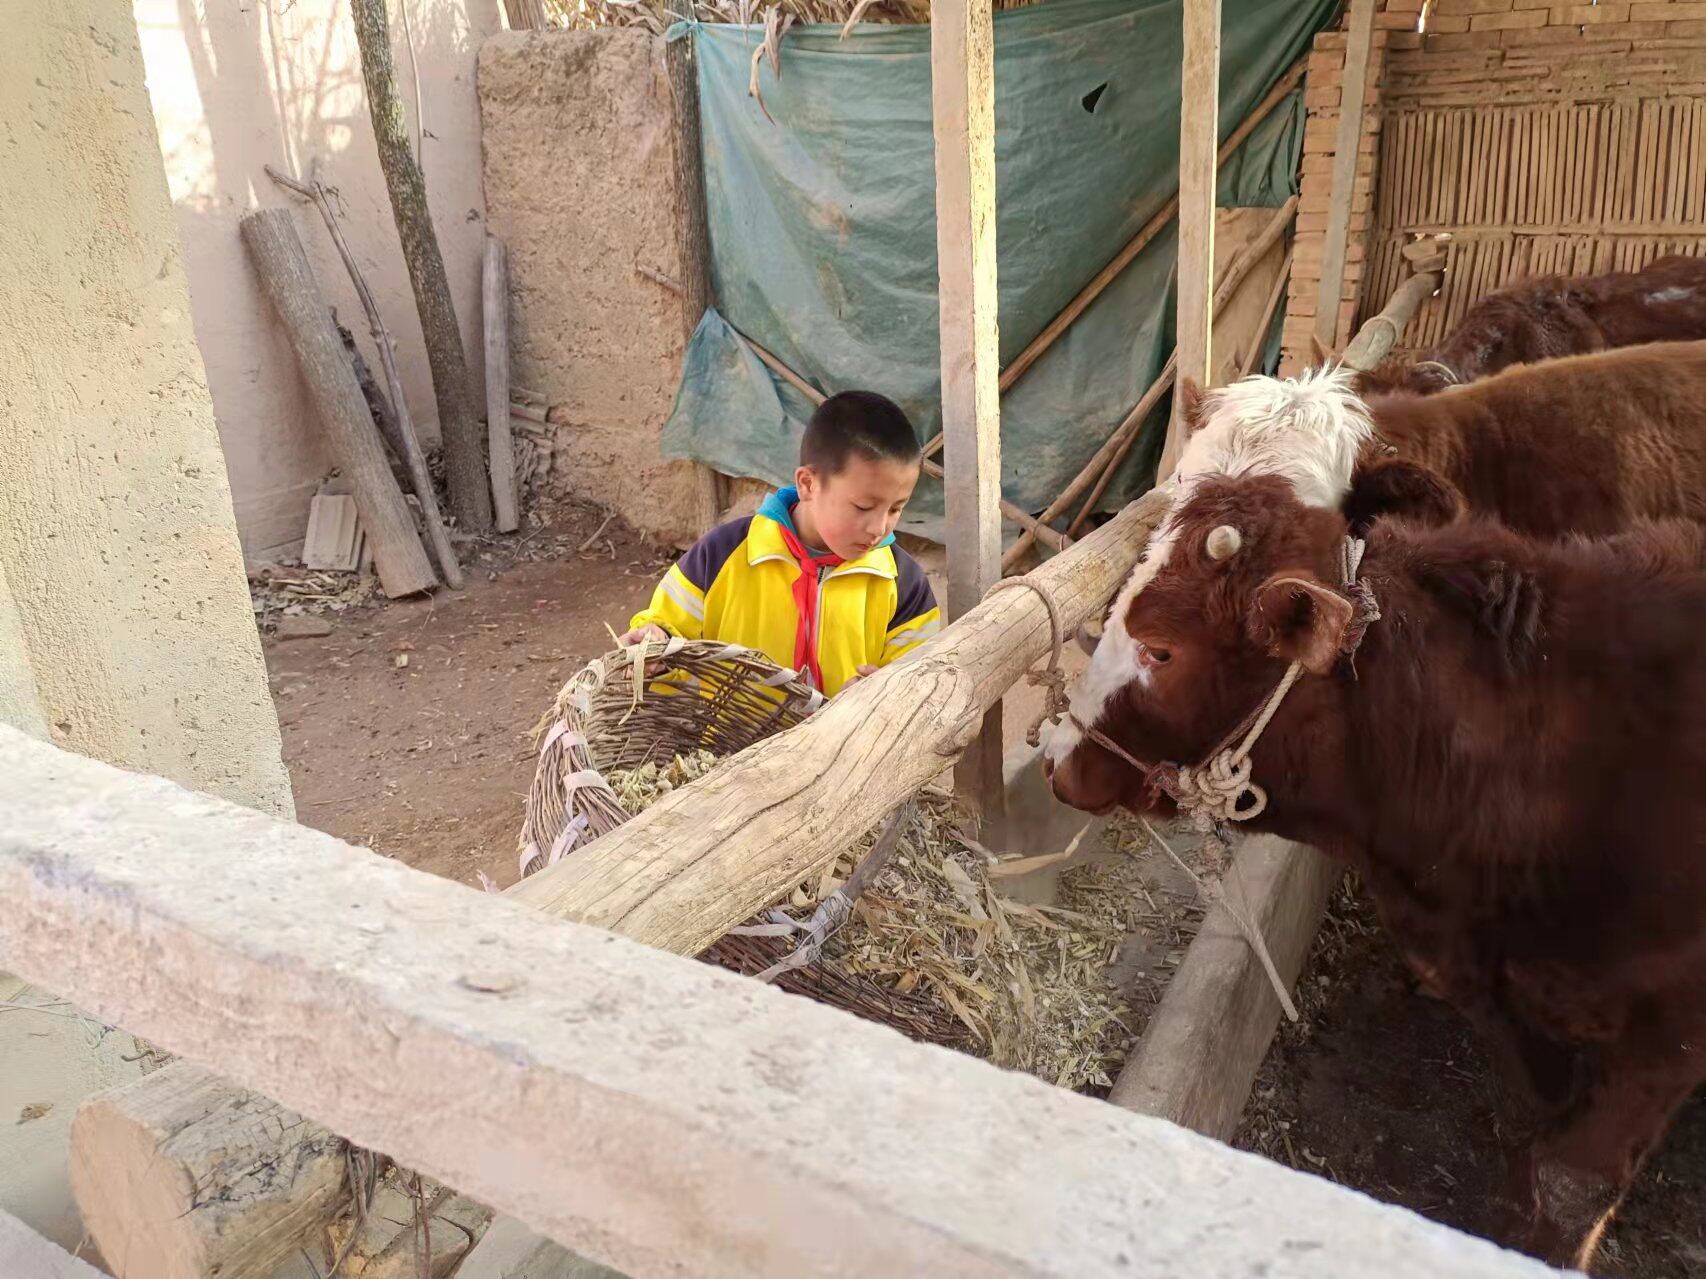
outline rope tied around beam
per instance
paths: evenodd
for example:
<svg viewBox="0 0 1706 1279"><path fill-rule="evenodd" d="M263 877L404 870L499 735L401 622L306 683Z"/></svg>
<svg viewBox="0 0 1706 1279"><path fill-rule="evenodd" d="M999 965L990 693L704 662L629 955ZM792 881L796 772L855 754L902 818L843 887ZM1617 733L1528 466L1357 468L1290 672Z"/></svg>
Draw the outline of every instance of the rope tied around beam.
<svg viewBox="0 0 1706 1279"><path fill-rule="evenodd" d="M1040 732L1043 722L1056 723L1068 712L1069 701L1066 691L1067 678L1060 662L1063 646L1063 629L1059 608L1048 589L1028 576L998 580L985 594L985 600L1005 589L1018 588L1029 589L1041 599L1047 611L1050 629L1050 651L1045 669L1026 671L1026 683L1044 689L1044 707L1028 728L1025 739L1028 746L1037 747L1040 743Z"/></svg>

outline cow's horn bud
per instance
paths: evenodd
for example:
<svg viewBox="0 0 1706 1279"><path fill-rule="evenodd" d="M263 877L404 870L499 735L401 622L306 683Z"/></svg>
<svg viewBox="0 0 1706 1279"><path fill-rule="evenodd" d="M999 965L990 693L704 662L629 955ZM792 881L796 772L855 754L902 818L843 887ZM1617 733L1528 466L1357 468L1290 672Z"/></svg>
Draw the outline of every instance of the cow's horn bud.
<svg viewBox="0 0 1706 1279"><path fill-rule="evenodd" d="M1242 544L1242 538L1238 529L1229 525L1222 525L1213 529L1206 539L1205 549L1210 558L1217 561L1228 559L1239 551Z"/></svg>

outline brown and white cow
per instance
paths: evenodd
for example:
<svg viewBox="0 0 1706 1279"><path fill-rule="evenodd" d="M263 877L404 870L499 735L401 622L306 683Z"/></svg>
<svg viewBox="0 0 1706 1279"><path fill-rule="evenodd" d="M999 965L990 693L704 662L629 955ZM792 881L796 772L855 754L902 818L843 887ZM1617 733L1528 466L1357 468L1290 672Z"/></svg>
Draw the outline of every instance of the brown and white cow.
<svg viewBox="0 0 1706 1279"><path fill-rule="evenodd" d="M1360 393L1403 392L1426 395L1481 379L1513 365L1652 342L1706 339L1706 258L1676 255L1659 258L1638 272L1619 272L1590 276L1547 276L1527 279L1485 296L1473 305L1443 344L1412 357L1394 357L1357 378Z"/></svg>
<svg viewBox="0 0 1706 1279"><path fill-rule="evenodd" d="M1186 484L1201 475L1281 474L1308 506L1344 506L1356 521L1406 506L1415 471L1382 466L1385 455L1423 464L1455 488L1471 511L1491 514L1520 531L1555 534L1613 532L1639 517L1706 519L1706 342L1655 344L1516 367L1445 395L1358 397L1350 370L1318 369L1291 380L1256 376L1206 394L1188 381L1180 385L1185 419L1192 431L1176 472Z"/></svg>
<svg viewBox="0 0 1706 1279"><path fill-rule="evenodd" d="M1340 511L1304 504L1284 477L1200 478L1182 496L1117 602L1067 721L1048 746L1052 783L1062 801L1088 810L1169 805L1131 764L1079 731L1087 724L1139 762L1196 764L1270 694L1293 661L1305 670L1250 753L1267 806L1248 827L1312 844L1357 868L1409 965L1478 1026L1495 1049L1513 1133L1510 1242L1557 1263L1589 1261L1602 1226L1683 1098L1706 1077L1706 650L1706 530L1682 520L1643 525L1611 539L1542 541L1475 517L1432 524L1383 518L1370 529L1360 573L1380 612L1349 654L1358 600L1341 586L1341 552L1350 527ZM1431 516L1448 517L1453 504L1441 493Z"/></svg>

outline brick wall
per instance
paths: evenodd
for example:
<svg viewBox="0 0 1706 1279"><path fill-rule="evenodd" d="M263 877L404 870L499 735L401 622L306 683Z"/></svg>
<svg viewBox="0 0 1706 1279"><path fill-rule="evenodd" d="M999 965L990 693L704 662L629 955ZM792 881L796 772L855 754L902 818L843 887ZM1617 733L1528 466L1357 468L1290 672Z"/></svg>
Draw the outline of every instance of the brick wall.
<svg viewBox="0 0 1706 1279"><path fill-rule="evenodd" d="M1437 341L1476 298L1526 274L1633 269L1665 251L1706 253L1706 109L1706 0L1611 0L1598 4L1516 0L1431 0L1420 32L1424 0L1387 0L1378 10L1355 182L1345 278L1333 327L1335 347L1348 341L1359 318L1377 311L1407 272L1397 249L1413 233L1452 232L1446 289L1416 317L1405 346ZM1346 35L1339 30L1317 36L1308 67L1300 208L1281 369L1291 374L1314 362L1311 346L1344 70Z"/></svg>

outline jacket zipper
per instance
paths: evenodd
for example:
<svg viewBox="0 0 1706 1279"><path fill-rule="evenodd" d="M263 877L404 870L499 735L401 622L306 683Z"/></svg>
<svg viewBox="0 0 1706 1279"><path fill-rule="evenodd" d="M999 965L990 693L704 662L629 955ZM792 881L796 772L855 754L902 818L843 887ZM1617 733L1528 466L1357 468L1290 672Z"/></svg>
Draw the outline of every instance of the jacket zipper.
<svg viewBox="0 0 1706 1279"><path fill-rule="evenodd" d="M816 584L815 603L808 633L808 652L810 660L807 673L810 684L810 667L815 664L821 673L821 655L819 651L819 642L821 631L821 620L823 613L823 600L824 584L830 570L821 566L816 569Z"/></svg>

